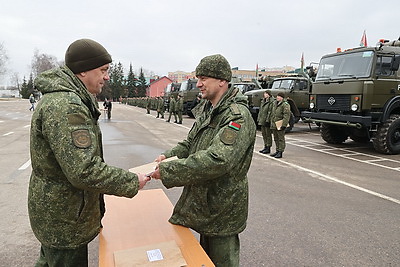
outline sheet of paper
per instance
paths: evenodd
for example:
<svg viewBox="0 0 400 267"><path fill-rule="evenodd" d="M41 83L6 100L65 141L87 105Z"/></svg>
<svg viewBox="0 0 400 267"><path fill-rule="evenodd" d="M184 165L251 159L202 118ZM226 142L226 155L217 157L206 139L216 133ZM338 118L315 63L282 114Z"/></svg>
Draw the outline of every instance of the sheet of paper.
<svg viewBox="0 0 400 267"><path fill-rule="evenodd" d="M151 250L147 251L147 255L150 262L156 261L163 260L163 256L160 249L153 249L155 250Z"/></svg>
<svg viewBox="0 0 400 267"><path fill-rule="evenodd" d="M132 168L129 169L130 172L139 173L143 173L148 174L154 171L158 163L156 162L152 162L147 164L142 165ZM178 159L176 156L165 159L164 161L169 161L173 160Z"/></svg>

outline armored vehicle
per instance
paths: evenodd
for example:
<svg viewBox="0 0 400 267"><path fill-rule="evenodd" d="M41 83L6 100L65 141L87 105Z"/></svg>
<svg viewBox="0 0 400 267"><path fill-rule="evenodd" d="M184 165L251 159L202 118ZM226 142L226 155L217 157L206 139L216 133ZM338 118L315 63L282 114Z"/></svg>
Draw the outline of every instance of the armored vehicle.
<svg viewBox="0 0 400 267"><path fill-rule="evenodd" d="M307 72L302 72L292 76L282 77L274 79L270 88L269 89L274 97L280 92L284 93L287 100L290 105L291 111L291 117L289 122L289 126L286 128L289 132L293 127L294 123L298 122L301 118L301 111L309 109L309 95L312 89L312 79ZM255 90L245 93L246 96L248 96L249 107L253 117L256 122L263 94L266 89L258 89L260 90Z"/></svg>
<svg viewBox="0 0 400 267"><path fill-rule="evenodd" d="M319 68L310 98L309 111L305 111L301 114L312 121L321 123L321 136L328 143L337 144L346 141L348 137L357 142L368 142L372 139L374 148L379 152L386 154L400 154L400 75L399 71L400 57L400 37L399 40L390 42L382 40L374 47L361 47L323 56L320 61Z"/></svg>

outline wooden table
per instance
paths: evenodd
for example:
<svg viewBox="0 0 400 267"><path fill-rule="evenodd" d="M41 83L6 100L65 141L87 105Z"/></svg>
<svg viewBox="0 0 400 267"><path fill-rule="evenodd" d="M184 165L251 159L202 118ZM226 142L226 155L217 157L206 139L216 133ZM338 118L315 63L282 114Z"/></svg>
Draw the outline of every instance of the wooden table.
<svg viewBox="0 0 400 267"><path fill-rule="evenodd" d="M113 251L116 251L149 245L172 240L175 240L181 251L188 265L187 266L199 267L203 266L210 267L214 265L202 248L197 240L188 228L172 224L168 222L173 210L173 206L162 189L142 190L132 199L105 195L106 209L105 217L102 219L103 228L99 236L99 267L114 267Z"/></svg>

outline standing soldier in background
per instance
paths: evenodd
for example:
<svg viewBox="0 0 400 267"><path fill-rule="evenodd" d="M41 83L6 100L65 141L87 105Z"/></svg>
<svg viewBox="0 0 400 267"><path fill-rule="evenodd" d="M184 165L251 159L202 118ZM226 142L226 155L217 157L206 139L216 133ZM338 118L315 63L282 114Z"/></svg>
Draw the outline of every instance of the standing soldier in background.
<svg viewBox="0 0 400 267"><path fill-rule="evenodd" d="M177 122L178 124L182 124L182 120L183 120L182 116L183 110L183 100L181 94L178 94L176 104L176 108L175 110L178 116L178 122Z"/></svg>
<svg viewBox="0 0 400 267"><path fill-rule="evenodd" d="M247 99L237 88L228 86L232 76L231 67L226 59L221 55L212 55L202 59L196 69L196 74L198 78L197 87L201 89L203 101L192 111L196 119L186 139L180 142L173 148L165 152L156 159L159 164L152 177L160 180L168 188L184 186L183 191L169 220L171 223L191 228L200 234L200 244L217 267L221 266L238 267L240 251L239 233L245 229L248 213L248 185L247 174L252 158L256 132L256 127L248 108ZM176 155L179 159L166 162L162 160Z"/></svg>
<svg viewBox="0 0 400 267"><path fill-rule="evenodd" d="M162 96L158 97L156 101L157 105L157 117L155 118L159 118L161 115L161 118L164 118L164 101L162 97L160 97Z"/></svg>
<svg viewBox="0 0 400 267"><path fill-rule="evenodd" d="M273 132L275 144L276 144L276 152L270 155L273 157L278 158L282 158L285 147L285 133L286 127L289 122L291 112L289 103L284 99L285 95L282 93L278 93L275 102L273 106L271 122L271 128Z"/></svg>
<svg viewBox="0 0 400 267"><path fill-rule="evenodd" d="M150 114L151 104L151 99L150 97L146 97L145 103L147 112L147 114Z"/></svg>
<svg viewBox="0 0 400 267"><path fill-rule="evenodd" d="M175 109L176 103L175 98L173 96L169 96L169 115L167 120L166 121L166 122L170 122L171 117L172 113L174 115L174 119L175 119L174 123L177 123L177 117Z"/></svg>
<svg viewBox="0 0 400 267"><path fill-rule="evenodd" d="M257 122L261 127L262 137L263 135L264 148L258 152L265 154L269 154L270 152L270 148L272 145L272 132L270 126L271 128L271 119L272 111L275 99L273 98L270 90L265 90L264 94L264 97L261 102L260 109L258 115Z"/></svg>
<svg viewBox="0 0 400 267"><path fill-rule="evenodd" d="M31 105L32 106L28 109L31 111L34 111L35 110L35 106L34 106L36 101L34 96L32 95L34 94L30 94L29 101Z"/></svg>
<svg viewBox="0 0 400 267"><path fill-rule="evenodd" d="M106 109L107 113L107 117L109 121L111 118L112 105L112 101L107 99L106 97L104 102L103 105L103 107Z"/></svg>
<svg viewBox="0 0 400 267"><path fill-rule="evenodd" d="M35 267L62 267L88 266L88 243L98 235L104 210L103 194L107 194L133 198L149 179L145 175L132 173L117 167L110 166L105 163L103 157L101 132L98 122L101 113L94 96L99 94L105 82L110 79L108 73L111 56L101 44L89 39L81 39L72 43L68 48L65 55L65 65L42 73L35 80L35 85L44 94L32 116L30 138L30 150L32 166L28 196L28 209L31 227L36 237L41 243L40 255Z"/></svg>

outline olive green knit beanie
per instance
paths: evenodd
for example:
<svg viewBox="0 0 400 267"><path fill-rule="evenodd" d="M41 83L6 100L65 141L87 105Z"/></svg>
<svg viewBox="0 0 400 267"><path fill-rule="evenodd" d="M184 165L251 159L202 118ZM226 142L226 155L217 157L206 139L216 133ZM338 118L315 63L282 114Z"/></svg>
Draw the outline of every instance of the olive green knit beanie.
<svg viewBox="0 0 400 267"><path fill-rule="evenodd" d="M199 64L196 68L196 76L205 76L228 81L231 81L232 75L232 73L230 65L226 59L226 58L219 54L215 54L217 55L212 55L205 57L201 60Z"/></svg>
<svg viewBox="0 0 400 267"><path fill-rule="evenodd" d="M104 65L112 62L111 56L103 46L95 41L88 39L80 39L73 42L68 48L65 55L65 65L75 74L95 69Z"/></svg>

